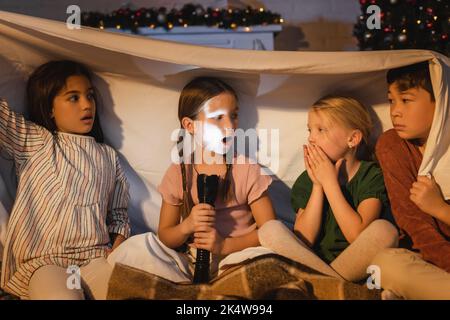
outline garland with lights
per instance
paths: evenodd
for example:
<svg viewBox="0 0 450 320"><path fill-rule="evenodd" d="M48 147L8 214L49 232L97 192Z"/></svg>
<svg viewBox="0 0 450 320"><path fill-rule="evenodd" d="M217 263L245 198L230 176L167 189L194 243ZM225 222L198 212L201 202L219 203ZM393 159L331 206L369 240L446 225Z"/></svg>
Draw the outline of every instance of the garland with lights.
<svg viewBox="0 0 450 320"><path fill-rule="evenodd" d="M129 29L134 33L138 33L138 28L148 27L152 29L160 27L169 30L175 27L204 26L221 28L226 29L235 29L239 27L246 27L258 25L280 24L284 22L279 14L268 11L263 8L230 9L204 8L200 5L186 4L180 10L174 9L169 10L165 7L155 8L141 8L137 10L132 10L129 8L123 8L116 10L109 14L104 14L97 12L83 12L81 16L81 25L103 29L109 28L124 29Z"/></svg>
<svg viewBox="0 0 450 320"><path fill-rule="evenodd" d="M442 53L449 56L450 50L449 33L450 17L449 0L360 0L361 9L362 13L359 18L359 21L355 24L353 33L358 40L360 50L378 50L401 49L427 49ZM377 5L381 10L380 17L381 29L369 29L366 24L367 20L373 13L367 13L367 8L372 5Z"/></svg>

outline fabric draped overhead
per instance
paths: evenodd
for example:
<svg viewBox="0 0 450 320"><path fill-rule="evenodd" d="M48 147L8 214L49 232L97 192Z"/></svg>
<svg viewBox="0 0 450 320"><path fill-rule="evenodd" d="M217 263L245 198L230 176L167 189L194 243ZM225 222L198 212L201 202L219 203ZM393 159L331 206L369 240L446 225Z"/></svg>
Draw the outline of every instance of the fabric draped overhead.
<svg viewBox="0 0 450 320"><path fill-rule="evenodd" d="M239 126L244 129L254 128L259 129L278 130L279 145L270 145L270 163L263 163L275 174L270 193L278 215L287 222L292 222L294 217L290 204L290 188L297 177L304 169L301 145L307 141L307 110L312 103L325 94L336 93L350 94L372 108L377 127L373 134L374 138L383 130L391 128L385 74L388 69L429 60L436 103L436 109L433 126L419 174L432 173L443 188L446 197L450 198L450 118L448 105L449 59L437 53L424 50L377 51L367 52L272 52L213 48L174 43L83 27L80 31L67 29L66 23L0 11L0 97L5 98L14 110L21 112L25 111L24 92L27 76L39 65L52 59L74 59L87 65L96 73L95 86L99 89L103 103L99 111L106 141L120 152L130 184L131 201L129 211L134 234L157 229L161 199L156 188L171 161L171 153L175 143L171 136L173 131L179 127L177 116L178 97L183 86L191 79L200 75L218 76L231 85L238 91L240 111ZM16 178L7 157L3 154L0 163L0 202L9 212L14 198Z"/></svg>

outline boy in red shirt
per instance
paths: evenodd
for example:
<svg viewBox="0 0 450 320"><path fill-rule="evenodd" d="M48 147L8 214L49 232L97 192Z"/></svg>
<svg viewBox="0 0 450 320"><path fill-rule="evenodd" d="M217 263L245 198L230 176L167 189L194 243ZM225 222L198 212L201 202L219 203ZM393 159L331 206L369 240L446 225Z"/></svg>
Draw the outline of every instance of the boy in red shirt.
<svg viewBox="0 0 450 320"><path fill-rule="evenodd" d="M385 250L375 257L373 264L379 266L381 271L381 286L386 290L382 293L384 298L395 297L410 299L450 299L450 206L442 195L441 188L432 175L419 176L418 172L421 164L433 122L436 104L430 77L428 62L425 62L390 70L387 75L389 90L390 114L394 128L382 134L376 145L376 154L381 166L394 217L402 233L403 238L401 242L403 248Z"/></svg>

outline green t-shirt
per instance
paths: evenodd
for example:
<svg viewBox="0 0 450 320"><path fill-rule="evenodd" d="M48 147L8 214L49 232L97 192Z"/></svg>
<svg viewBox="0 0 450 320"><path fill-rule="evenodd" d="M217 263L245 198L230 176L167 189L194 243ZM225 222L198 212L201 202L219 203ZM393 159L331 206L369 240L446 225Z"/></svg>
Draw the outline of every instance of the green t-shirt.
<svg viewBox="0 0 450 320"><path fill-rule="evenodd" d="M346 185L341 187L344 196L355 211L359 204L364 200L370 198L377 198L382 202L383 206L380 218L383 218L392 222L392 217L381 170L375 162L361 161L360 167L355 175ZM329 263L335 259L349 244L343 235L325 196L324 203L321 229L313 249L323 260ZM297 213L299 208L305 209L312 191L312 182L305 170L297 179L293 186L291 194L291 202L294 212Z"/></svg>

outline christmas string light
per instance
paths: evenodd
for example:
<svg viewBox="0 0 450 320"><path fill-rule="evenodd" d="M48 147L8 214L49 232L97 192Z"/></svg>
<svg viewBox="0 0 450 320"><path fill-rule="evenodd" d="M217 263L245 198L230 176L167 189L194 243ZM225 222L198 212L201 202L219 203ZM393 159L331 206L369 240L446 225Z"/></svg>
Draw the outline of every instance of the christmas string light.
<svg viewBox="0 0 450 320"><path fill-rule="evenodd" d="M260 25L278 24L282 24L284 21L278 13L274 13L263 8L254 8L248 7L244 9L218 8L205 8L200 5L186 4L180 9L168 9L164 7L156 8L141 8L137 10L132 10L129 8L121 8L109 14L105 14L97 12L83 12L81 16L81 25L103 29L111 28L122 29L128 29L135 33L138 33L138 28L156 28L161 27L169 30L175 27L204 26L228 29L235 29L239 27L248 27Z"/></svg>

